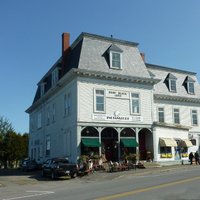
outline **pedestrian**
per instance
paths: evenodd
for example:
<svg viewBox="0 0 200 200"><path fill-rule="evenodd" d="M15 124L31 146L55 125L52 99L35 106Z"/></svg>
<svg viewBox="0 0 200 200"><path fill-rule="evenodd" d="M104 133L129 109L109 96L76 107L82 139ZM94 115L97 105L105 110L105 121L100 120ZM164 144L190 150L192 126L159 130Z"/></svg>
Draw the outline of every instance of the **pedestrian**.
<svg viewBox="0 0 200 200"><path fill-rule="evenodd" d="M199 154L197 150L194 155L196 165L199 164Z"/></svg>
<svg viewBox="0 0 200 200"><path fill-rule="evenodd" d="M193 160L194 156L192 152L190 152L189 157L190 164L192 165Z"/></svg>

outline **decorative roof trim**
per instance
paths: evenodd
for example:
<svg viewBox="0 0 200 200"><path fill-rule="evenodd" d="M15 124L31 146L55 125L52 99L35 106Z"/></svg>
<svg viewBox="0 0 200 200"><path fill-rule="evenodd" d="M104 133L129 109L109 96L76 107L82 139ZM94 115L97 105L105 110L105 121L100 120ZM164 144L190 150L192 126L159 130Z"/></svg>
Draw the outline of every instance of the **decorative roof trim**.
<svg viewBox="0 0 200 200"><path fill-rule="evenodd" d="M163 100L176 101L185 102L196 103L200 103L200 99L198 98L184 97L178 96L174 96L159 94L154 94L154 99L157 100Z"/></svg>
<svg viewBox="0 0 200 200"><path fill-rule="evenodd" d="M153 122L153 126L156 127L156 126L163 127L171 128L182 129L188 130L192 128L190 126L186 126L178 124L173 124L165 123L157 122Z"/></svg>

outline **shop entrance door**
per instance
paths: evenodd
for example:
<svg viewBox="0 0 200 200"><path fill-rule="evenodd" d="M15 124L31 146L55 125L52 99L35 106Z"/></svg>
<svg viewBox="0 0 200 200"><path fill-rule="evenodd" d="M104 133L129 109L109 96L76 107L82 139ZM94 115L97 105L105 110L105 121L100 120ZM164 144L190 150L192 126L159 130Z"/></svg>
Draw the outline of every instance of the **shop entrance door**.
<svg viewBox="0 0 200 200"><path fill-rule="evenodd" d="M101 134L102 153L103 155L104 153L107 160L108 161L118 161L118 149L119 151L118 144L118 135L117 131L113 128L109 128L111 127L103 129L103 130Z"/></svg>

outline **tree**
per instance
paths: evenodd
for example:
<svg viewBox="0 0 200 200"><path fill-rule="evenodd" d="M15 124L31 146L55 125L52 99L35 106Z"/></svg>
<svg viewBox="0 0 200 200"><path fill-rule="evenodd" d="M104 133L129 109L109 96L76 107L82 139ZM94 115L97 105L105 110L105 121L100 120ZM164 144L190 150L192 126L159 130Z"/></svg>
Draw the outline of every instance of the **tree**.
<svg viewBox="0 0 200 200"><path fill-rule="evenodd" d="M10 132L14 131L14 129L8 119L2 116L0 116L0 165L1 165L3 161L5 167L8 165L5 162L6 149L5 146L5 138L7 133Z"/></svg>
<svg viewBox="0 0 200 200"><path fill-rule="evenodd" d="M8 119L2 116L0 116L0 141L1 143L4 138L6 133L10 131L14 131L14 128L13 128L11 123L10 123Z"/></svg>
<svg viewBox="0 0 200 200"><path fill-rule="evenodd" d="M5 118L4 117L0 117L0 164L3 164L5 169L6 168L8 163L10 167L13 166L14 161L16 162L28 156L28 134L26 133L22 135L21 134L17 134L14 130L11 123Z"/></svg>

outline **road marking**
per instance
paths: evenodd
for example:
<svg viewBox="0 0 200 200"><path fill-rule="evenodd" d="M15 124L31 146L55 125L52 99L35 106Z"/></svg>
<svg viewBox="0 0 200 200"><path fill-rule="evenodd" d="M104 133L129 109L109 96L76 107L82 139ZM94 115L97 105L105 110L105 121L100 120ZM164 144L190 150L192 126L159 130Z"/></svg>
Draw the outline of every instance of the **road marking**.
<svg viewBox="0 0 200 200"><path fill-rule="evenodd" d="M47 191L25 191L28 193L37 193L35 194L22 196L9 198L1 199L4 200L10 200L21 199L34 197L39 196L50 194L53 194L55 192Z"/></svg>
<svg viewBox="0 0 200 200"><path fill-rule="evenodd" d="M108 200L124 197L130 196L135 194L148 191L157 189L171 186L175 185L189 182L193 181L198 180L200 179L200 176L191 178L187 179L184 179L182 180L169 183L166 183L150 187L147 188L143 188L127 192L120 193L112 195L102 197L95 199L98 200Z"/></svg>

